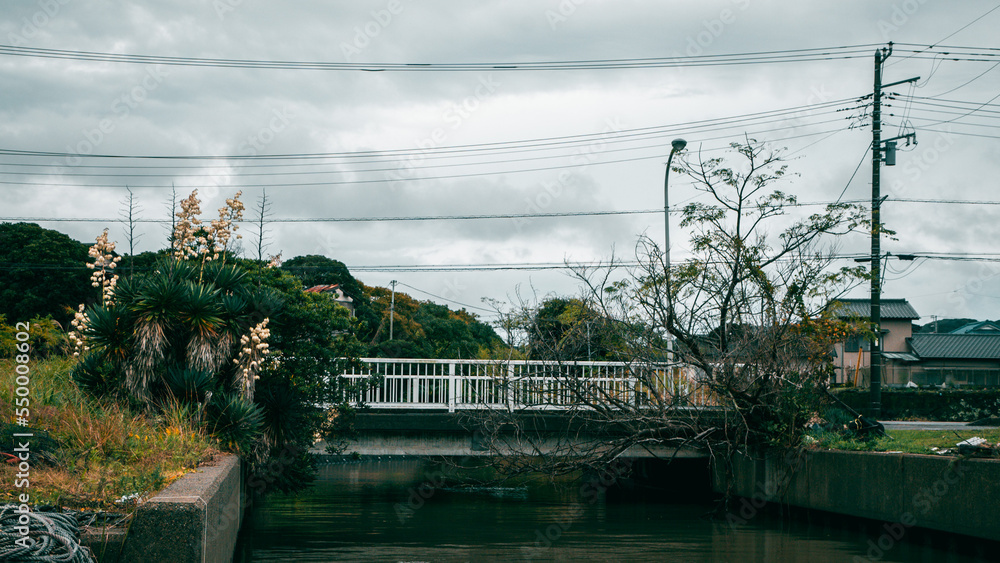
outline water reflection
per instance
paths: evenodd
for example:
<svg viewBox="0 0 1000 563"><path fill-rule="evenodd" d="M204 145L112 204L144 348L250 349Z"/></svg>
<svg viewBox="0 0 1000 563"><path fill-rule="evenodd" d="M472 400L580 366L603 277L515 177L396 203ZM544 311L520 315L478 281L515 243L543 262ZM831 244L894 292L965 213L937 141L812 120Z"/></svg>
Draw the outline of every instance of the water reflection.
<svg viewBox="0 0 1000 563"><path fill-rule="evenodd" d="M714 506L709 502L675 504L639 495L598 494L577 482L554 484L544 479L494 486L461 485L445 477L449 470L417 459L396 459L339 463L322 467L316 487L296 497L273 497L255 511L246 524L237 551L237 562L286 561L332 562L337 561L389 562L416 561L654 561L709 562L770 561L814 563L868 561L870 534L784 521L762 515L739 527L705 517ZM926 547L901 544L882 555L881 561L918 562L977 561Z"/></svg>

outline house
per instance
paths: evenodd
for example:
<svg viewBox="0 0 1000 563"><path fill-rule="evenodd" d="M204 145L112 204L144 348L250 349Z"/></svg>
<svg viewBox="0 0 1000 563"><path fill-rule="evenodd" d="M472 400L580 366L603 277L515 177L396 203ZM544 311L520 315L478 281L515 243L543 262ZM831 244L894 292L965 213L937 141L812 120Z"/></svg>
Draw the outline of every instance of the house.
<svg viewBox="0 0 1000 563"><path fill-rule="evenodd" d="M324 285L316 285L304 290L308 293L323 293L332 296L337 303L346 308L349 312L351 317L355 317L355 306L353 300L350 296L345 295L339 284L328 284Z"/></svg>
<svg viewBox="0 0 1000 563"><path fill-rule="evenodd" d="M910 358L908 340L912 335L913 321L919 319L919 315L906 299L881 299L882 355L887 372L894 361L905 361ZM835 345L835 383L855 382L859 385L867 385L870 366L870 344L864 336L857 335ZM838 299L827 306L841 319L870 319L871 305L870 299ZM883 378L884 383L889 383L888 379ZM903 353L905 357L896 356Z"/></svg>
<svg viewBox="0 0 1000 563"><path fill-rule="evenodd" d="M919 385L936 385L947 384L951 386L965 385L984 386L1000 386L1000 332L991 332L988 328L986 332L920 333L913 335L909 341L910 351L916 361L907 361L903 366L897 366L895 377L897 381L904 384L911 381Z"/></svg>
<svg viewBox="0 0 1000 563"><path fill-rule="evenodd" d="M906 299L882 299L881 304L882 331L883 383L888 386L921 385L946 385L1000 386L1000 325L989 321L976 322L965 325L949 333L912 333L912 322L920 317ZM854 337L835 346L835 383L852 382L863 386L869 383L870 355L870 344L861 337ZM870 301L866 299L843 299L831 304L840 319L866 319L870 317Z"/></svg>

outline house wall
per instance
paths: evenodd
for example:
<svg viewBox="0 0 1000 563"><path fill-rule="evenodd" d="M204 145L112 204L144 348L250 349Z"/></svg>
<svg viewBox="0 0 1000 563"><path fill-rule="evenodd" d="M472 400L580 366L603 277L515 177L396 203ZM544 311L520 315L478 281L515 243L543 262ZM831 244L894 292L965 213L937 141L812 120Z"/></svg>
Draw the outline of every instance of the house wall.
<svg viewBox="0 0 1000 563"><path fill-rule="evenodd" d="M883 350L889 352L909 352L906 340L912 336L912 322L908 320L901 320L883 321L882 324L883 331L887 331L884 337Z"/></svg>
<svg viewBox="0 0 1000 563"><path fill-rule="evenodd" d="M855 377L855 372L860 365L860 369L863 373L859 374L858 378L867 381L867 373L870 362L869 352L861 351L860 364L859 363L859 355L858 351L850 352L845 352L845 347L844 343L837 343L835 347L836 358L834 362L835 366L835 383L841 384L847 381L854 381Z"/></svg>
<svg viewBox="0 0 1000 563"><path fill-rule="evenodd" d="M910 320L884 320L881 327L885 333L883 340L883 351L890 352L909 352L907 341L912 335L912 324ZM836 382L855 381L855 372L859 366L857 350L845 353L845 343L839 343L835 345L836 358L835 362ZM867 385L870 365L870 352L862 350L860 361L860 372L857 377L859 385ZM883 360L888 373L890 362ZM885 383L895 383L887 377Z"/></svg>

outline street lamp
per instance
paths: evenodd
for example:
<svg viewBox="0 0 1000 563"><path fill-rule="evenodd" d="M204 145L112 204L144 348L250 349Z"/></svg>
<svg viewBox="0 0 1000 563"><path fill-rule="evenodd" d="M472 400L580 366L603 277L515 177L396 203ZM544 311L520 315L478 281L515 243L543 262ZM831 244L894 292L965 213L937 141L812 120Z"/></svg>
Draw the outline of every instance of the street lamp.
<svg viewBox="0 0 1000 563"><path fill-rule="evenodd" d="M671 265L670 256L669 213L668 180L672 160L675 154L685 148L687 143L684 139L678 138L672 141L672 149L668 158L664 179L664 210L665 232L665 246L664 250L665 268L665 278L667 286L668 311L667 324L667 344L668 360L672 360L672 353L673 349L671 336L669 332L669 325L672 320L672 306L670 302L671 297L670 282L670 269Z"/></svg>
<svg viewBox="0 0 1000 563"><path fill-rule="evenodd" d="M669 175L671 163L675 153L684 149L687 143L684 139L679 138L672 141L672 149L669 155L664 178L664 205L665 227L665 265L667 274L669 274L670 266L670 249L669 226L669 209L668 186Z"/></svg>

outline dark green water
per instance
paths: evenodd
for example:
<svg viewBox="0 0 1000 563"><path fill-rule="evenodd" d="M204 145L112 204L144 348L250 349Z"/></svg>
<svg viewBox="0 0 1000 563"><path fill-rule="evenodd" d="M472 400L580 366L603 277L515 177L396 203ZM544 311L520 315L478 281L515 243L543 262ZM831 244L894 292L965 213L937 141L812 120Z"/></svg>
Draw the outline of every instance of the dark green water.
<svg viewBox="0 0 1000 563"><path fill-rule="evenodd" d="M726 562L759 561L818 563L866 561L921 562L955 562L1000 560L975 558L905 542L894 542L888 551L871 551L879 532L806 524L760 514L737 526L706 517L713 507L712 502L674 503L646 494L600 494L597 486L582 488L580 481L556 486L542 480L506 487L433 487L442 484L438 467L416 459L351 462L322 466L317 486L296 497L273 496L256 509L244 526L235 562L283 561L432 562L471 561L631 561Z"/></svg>

